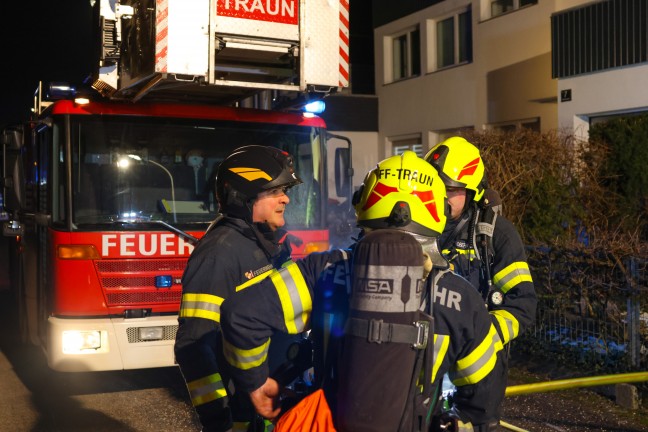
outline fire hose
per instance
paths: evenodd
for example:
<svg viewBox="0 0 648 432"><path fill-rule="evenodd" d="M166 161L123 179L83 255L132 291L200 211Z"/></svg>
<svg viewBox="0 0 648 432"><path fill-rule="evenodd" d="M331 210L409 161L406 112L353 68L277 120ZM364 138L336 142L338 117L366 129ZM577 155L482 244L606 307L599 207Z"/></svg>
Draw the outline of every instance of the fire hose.
<svg viewBox="0 0 648 432"><path fill-rule="evenodd" d="M510 386L506 387L505 396L514 396L577 388L598 386L622 383L641 382L648 381L648 372L637 372L635 373L630 373L566 379ZM507 423L501 420L499 425L506 429L518 432L527 432L526 430Z"/></svg>
<svg viewBox="0 0 648 432"><path fill-rule="evenodd" d="M635 373L630 373L589 377L573 378L561 380L550 381L510 386L506 388L505 396L512 396L576 388L599 386L613 384L648 381L648 372L637 372Z"/></svg>

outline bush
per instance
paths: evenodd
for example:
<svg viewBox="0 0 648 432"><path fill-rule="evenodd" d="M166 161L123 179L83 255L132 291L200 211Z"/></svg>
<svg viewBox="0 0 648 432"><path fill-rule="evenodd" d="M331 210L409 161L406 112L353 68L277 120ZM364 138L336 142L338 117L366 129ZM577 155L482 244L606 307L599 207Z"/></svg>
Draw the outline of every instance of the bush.
<svg viewBox="0 0 648 432"><path fill-rule="evenodd" d="M600 174L606 189L619 196L619 203L625 210L627 217L624 222L632 224L642 219L646 212L648 199L648 144L648 115L642 115L616 118L604 123L595 124L590 130L590 140L602 143L609 149L607 155L600 167ZM648 233L643 223L639 231L641 238L645 240Z"/></svg>
<svg viewBox="0 0 648 432"><path fill-rule="evenodd" d="M507 132L469 132L462 135L480 149L486 168L489 185L501 193L504 215L515 224L527 247L529 263L539 299L538 320L534 335L544 351L557 348L547 345L546 320L566 325L567 319L574 327L569 332L582 331L584 323L596 323L595 337L605 341L605 346L626 343L628 318L625 310L628 303L646 305L648 280L648 233L645 220L648 184L648 144L648 121L647 117L615 121L610 128L596 127L589 142L582 142L570 135L529 131ZM628 360L608 355L597 359L602 364L592 364L587 367L599 368L612 363L620 371L628 367ZM563 350L561 355L570 356L575 363L593 359L583 357L582 349L575 350L577 357ZM640 338L648 347L648 330L642 328ZM645 368L646 356L642 355L641 363Z"/></svg>
<svg viewBox="0 0 648 432"><path fill-rule="evenodd" d="M610 174L616 165L610 163L615 150L604 140L578 141L572 136L555 132L543 133L525 130L513 132L486 131L463 133L464 137L480 148L486 168L489 185L500 192L504 203L504 215L516 225L525 243L531 245L565 246L572 248L602 247L622 255L635 255L645 253L645 224L643 220L646 210L630 211L636 207L628 207L628 200L637 199L622 195L626 190L615 186L619 183L609 180L616 177ZM636 187L628 190L648 191L648 181L644 189ZM648 170L643 169L643 174L648 175Z"/></svg>

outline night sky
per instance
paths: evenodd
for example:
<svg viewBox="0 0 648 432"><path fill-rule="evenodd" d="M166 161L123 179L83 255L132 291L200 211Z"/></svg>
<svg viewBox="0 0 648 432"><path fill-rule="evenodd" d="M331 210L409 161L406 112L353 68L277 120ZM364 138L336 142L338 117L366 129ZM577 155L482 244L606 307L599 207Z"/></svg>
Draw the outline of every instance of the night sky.
<svg viewBox="0 0 648 432"><path fill-rule="evenodd" d="M97 36L93 28L92 8L89 0L15 0L0 2L0 15L2 22L0 29L0 86L0 127L29 119L34 93L39 81L46 83L60 81L76 84L80 83L92 73L96 46L93 39ZM356 0L351 2L351 52L353 91L357 94L374 94L373 46L371 22L372 6L370 0Z"/></svg>
<svg viewBox="0 0 648 432"><path fill-rule="evenodd" d="M92 35L92 10L89 0L42 0L36 1L20 0L0 3L0 14L2 21L0 28L0 86L0 127L10 123L28 119L33 102L33 95L40 79L45 82L56 81L80 82L91 73L91 61L93 50Z"/></svg>

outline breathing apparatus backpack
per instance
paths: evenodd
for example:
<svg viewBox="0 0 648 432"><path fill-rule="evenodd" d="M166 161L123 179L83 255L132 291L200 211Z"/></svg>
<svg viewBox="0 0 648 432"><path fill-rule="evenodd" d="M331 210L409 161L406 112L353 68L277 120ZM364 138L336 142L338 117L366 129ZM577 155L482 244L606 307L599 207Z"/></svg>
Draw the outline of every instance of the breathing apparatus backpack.
<svg viewBox="0 0 648 432"><path fill-rule="evenodd" d="M335 413L338 431L406 432L426 430L432 392L430 380L434 345L427 339L433 335L433 319L431 315L429 298L426 302L427 285L424 276L424 260L423 249L416 239L407 232L391 229L382 229L369 232L357 243L353 254L352 273L352 290L347 318L339 352L337 397Z"/></svg>
<svg viewBox="0 0 648 432"><path fill-rule="evenodd" d="M491 268L495 254L493 243L493 236L497 217L502 214L502 201L498 192L494 189L486 188L482 200L477 204L477 208L475 212L475 228L472 232L473 237L471 240L474 247L477 258L481 262L480 275L480 291L484 299L490 307L500 305L503 300L503 294L492 286L492 279Z"/></svg>

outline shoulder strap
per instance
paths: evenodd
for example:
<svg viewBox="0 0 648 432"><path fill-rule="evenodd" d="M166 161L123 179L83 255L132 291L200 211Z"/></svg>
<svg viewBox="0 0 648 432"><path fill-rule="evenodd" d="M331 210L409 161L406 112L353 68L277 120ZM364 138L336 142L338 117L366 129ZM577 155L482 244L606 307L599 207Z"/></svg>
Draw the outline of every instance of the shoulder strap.
<svg viewBox="0 0 648 432"><path fill-rule="evenodd" d="M222 221L224 220L224 215L220 213L219 213L215 220L214 219L205 232L205 235L215 227Z"/></svg>
<svg viewBox="0 0 648 432"><path fill-rule="evenodd" d="M431 287L435 288L438 286L439 280L447 273L452 271L447 268L445 269L440 269L434 276ZM430 316L432 312L432 310L430 310Z"/></svg>
<svg viewBox="0 0 648 432"><path fill-rule="evenodd" d="M502 212L503 205L500 195L495 189L486 188L483 199L477 206L476 210L477 214L475 219L476 223L473 235L473 242L477 256L482 262L489 260L494 253L492 242L493 235L497 218Z"/></svg>
<svg viewBox="0 0 648 432"><path fill-rule="evenodd" d="M465 225L471 219L469 215L462 215L462 217L448 237L444 240L442 245L440 245L441 251L451 247L453 245L456 238L459 234Z"/></svg>

